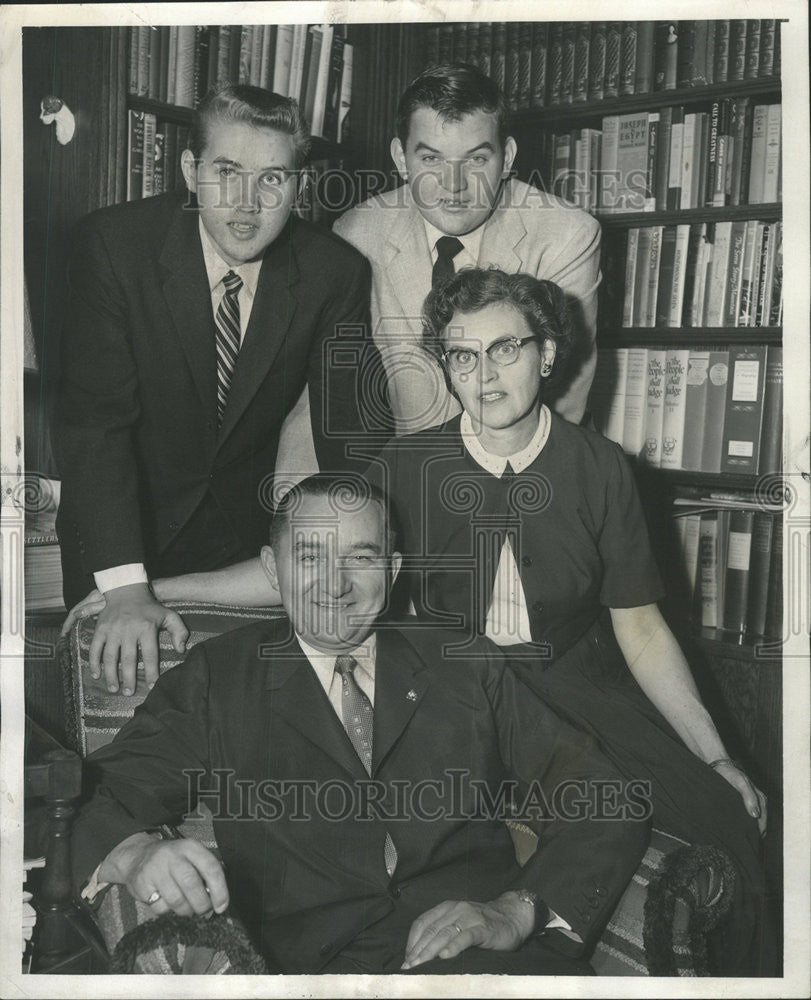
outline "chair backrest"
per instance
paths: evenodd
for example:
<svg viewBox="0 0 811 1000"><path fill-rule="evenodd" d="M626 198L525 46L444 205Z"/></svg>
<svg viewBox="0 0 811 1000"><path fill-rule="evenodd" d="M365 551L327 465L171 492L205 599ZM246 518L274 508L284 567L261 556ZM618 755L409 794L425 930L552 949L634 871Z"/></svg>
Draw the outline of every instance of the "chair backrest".
<svg viewBox="0 0 811 1000"><path fill-rule="evenodd" d="M66 704L66 730L74 749L84 757L111 741L122 726L131 719L135 709L145 698L147 693L142 665L139 661L136 691L132 696L108 692L102 678L92 679L89 668L89 651L96 623L96 616L90 616L77 622L70 631L62 659ZM189 630L187 652L199 642L258 621L286 617L282 608L245 608L201 603L167 602L181 617ZM176 654L167 633L162 632L159 641L159 669L161 674L182 662L185 656Z"/></svg>

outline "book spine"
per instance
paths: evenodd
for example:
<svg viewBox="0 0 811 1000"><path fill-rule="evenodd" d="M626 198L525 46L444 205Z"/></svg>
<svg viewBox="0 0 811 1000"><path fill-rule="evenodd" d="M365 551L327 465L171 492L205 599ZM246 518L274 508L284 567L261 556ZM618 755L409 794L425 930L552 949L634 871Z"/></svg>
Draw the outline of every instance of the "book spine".
<svg viewBox="0 0 811 1000"><path fill-rule="evenodd" d="M572 104L574 97L575 55L576 22L565 22L562 35L561 93L561 104Z"/></svg>
<svg viewBox="0 0 811 1000"><path fill-rule="evenodd" d="M479 65L480 34L480 26L478 22L471 22L467 24L467 62L473 65Z"/></svg>
<svg viewBox="0 0 811 1000"><path fill-rule="evenodd" d="M628 348L619 348L614 351L614 384L609 404L607 424L604 434L609 439L622 446L624 433L625 403L627 384L628 362Z"/></svg>
<svg viewBox="0 0 811 1000"><path fill-rule="evenodd" d="M531 22L521 22L519 26L518 55L518 95L517 106L522 109L531 107L531 79L532 49L533 43Z"/></svg>
<svg viewBox="0 0 811 1000"><path fill-rule="evenodd" d="M726 558L723 615L722 620L723 628L742 634L747 630L747 613L754 511L748 510L732 510L730 514Z"/></svg>
<svg viewBox="0 0 811 1000"><path fill-rule="evenodd" d="M782 222L775 223L776 237L774 244L774 261L773 278L771 286L771 298L767 325L778 326L782 324L782 307L783 297L782 293L783 279L783 259Z"/></svg>
<svg viewBox="0 0 811 1000"><path fill-rule="evenodd" d="M590 57L591 39L591 22L578 22L576 30L575 43L574 88L574 102L584 102L588 100L589 90Z"/></svg>
<svg viewBox="0 0 811 1000"><path fill-rule="evenodd" d="M549 105L557 105L561 104L563 61L563 25L559 22L551 24L549 38Z"/></svg>
<svg viewBox="0 0 811 1000"><path fill-rule="evenodd" d="M766 613L769 583L769 568L773 535L774 515L759 511L754 513L752 529L748 595L746 611L746 624L748 632L755 635L764 635L766 631Z"/></svg>
<svg viewBox="0 0 811 1000"><path fill-rule="evenodd" d="M697 514L681 518L685 523L683 546L683 558L687 587L688 608L693 609L695 605L696 588L698 569L701 517Z"/></svg>
<svg viewBox="0 0 811 1000"><path fill-rule="evenodd" d="M345 43L345 39L336 33L333 36L328 75L323 130L324 137L331 141L337 141L338 135L338 119L340 107L340 92L343 63L343 50Z"/></svg>
<svg viewBox="0 0 811 1000"><path fill-rule="evenodd" d="M729 58L729 70L728 77L729 81L736 81L744 79L746 56L747 20L743 19L731 20L730 27Z"/></svg>
<svg viewBox="0 0 811 1000"><path fill-rule="evenodd" d="M651 236L647 276L648 288L645 313L643 323L644 327L654 327L656 323L656 311L661 263L661 252L664 226L651 227Z"/></svg>
<svg viewBox="0 0 811 1000"><path fill-rule="evenodd" d="M661 468L682 469L686 410L686 386L689 350L672 348L667 350L666 362L664 409L662 435L662 451Z"/></svg>
<svg viewBox="0 0 811 1000"><path fill-rule="evenodd" d="M633 93L639 94L652 92L654 83L654 39L656 24L652 21L638 21L637 26L636 59Z"/></svg>
<svg viewBox="0 0 811 1000"><path fill-rule="evenodd" d="M251 39L250 62L250 69L248 82L252 86L261 86L262 64L262 55L266 26L260 25L254 25Z"/></svg>
<svg viewBox="0 0 811 1000"><path fill-rule="evenodd" d="M169 122L165 122L160 125L164 135L164 189L169 192L178 185L179 162L177 143L177 126Z"/></svg>
<svg viewBox="0 0 811 1000"><path fill-rule="evenodd" d="M504 91L506 87L506 24L502 23L493 23L493 40L491 70L491 75L496 84Z"/></svg>
<svg viewBox="0 0 811 1000"><path fill-rule="evenodd" d="M147 97L149 88L149 79L151 32L149 27L138 27L138 56L137 79L137 96Z"/></svg>
<svg viewBox="0 0 811 1000"><path fill-rule="evenodd" d="M220 25L218 31L217 63L216 72L216 85L220 87L230 82L230 61L231 35L232 29L230 25ZM281 93L286 93L286 91L278 91Z"/></svg>
<svg viewBox="0 0 811 1000"><path fill-rule="evenodd" d="M751 155L749 169L748 204L755 204L764 202L764 188L767 152L767 127L769 111L769 107L765 105L759 105L754 108L752 122L752 132Z"/></svg>
<svg viewBox="0 0 811 1000"><path fill-rule="evenodd" d="M682 311L684 326L692 325L692 304L698 278L697 274L699 266L699 261L703 246L704 224L692 224L689 228L689 234L685 267L685 276Z"/></svg>
<svg viewBox="0 0 811 1000"><path fill-rule="evenodd" d="M169 43L169 27L159 27L153 34L153 40L155 48L150 68L150 93L156 100L165 100L167 95L167 88L166 73L168 69Z"/></svg>
<svg viewBox="0 0 811 1000"><path fill-rule="evenodd" d="M728 388L724 435L722 472L755 474L758 467L760 438L763 414L763 404L766 358L766 347L755 346L751 347L735 347L730 349L730 367L731 373Z"/></svg>
<svg viewBox="0 0 811 1000"><path fill-rule="evenodd" d="M766 635L782 640L784 636L783 617L783 520L778 516L773 522L773 531L769 572L769 580L765 628Z"/></svg>
<svg viewBox="0 0 811 1000"><path fill-rule="evenodd" d="M209 29L205 26L198 26L195 30L193 77L193 92L192 97L195 108L205 95L208 88Z"/></svg>
<svg viewBox="0 0 811 1000"><path fill-rule="evenodd" d="M686 209L695 207L692 203L693 178L695 153L696 123L698 117L695 113L685 114L682 136L682 154L680 188L680 202L677 208Z"/></svg>
<svg viewBox="0 0 811 1000"><path fill-rule="evenodd" d="M625 389L624 423L621 443L624 451L633 456L638 456L644 445L645 420L647 404L647 348L629 348L627 358L627 371Z"/></svg>
<svg viewBox="0 0 811 1000"><path fill-rule="evenodd" d="M711 108L710 117L707 170L708 178L707 188L708 192L707 204L711 206L717 171L719 122L721 102L714 101Z"/></svg>
<svg viewBox="0 0 811 1000"><path fill-rule="evenodd" d="M747 321L746 326L754 328L757 324L758 307L760 291L761 265L765 229L767 228L764 223L756 222L755 227L753 258L751 268L751 287L747 304Z"/></svg>
<svg viewBox="0 0 811 1000"><path fill-rule="evenodd" d="M263 34L260 79L260 86L264 89L270 89L273 78L275 59L277 29L277 25L265 25Z"/></svg>
<svg viewBox="0 0 811 1000"><path fill-rule="evenodd" d="M142 197L151 197L154 193L154 168L156 121L155 114L145 113L143 120L144 127L143 138L143 162L142 185Z"/></svg>
<svg viewBox="0 0 811 1000"><path fill-rule="evenodd" d="M668 167L667 196L666 210L675 210L679 208L681 203L681 185L683 158L684 116L683 108L678 106L671 109L671 126L670 153Z"/></svg>
<svg viewBox="0 0 811 1000"><path fill-rule="evenodd" d="M781 471L782 463L782 420L783 398L783 347L768 346L767 353L764 393L763 415L758 473L762 474Z"/></svg>
<svg viewBox="0 0 811 1000"><path fill-rule="evenodd" d="M654 64L654 89L658 91L674 90L677 84L678 68L679 35L677 22L658 22L656 28Z"/></svg>
<svg viewBox="0 0 811 1000"><path fill-rule="evenodd" d="M714 81L716 83L728 82L729 74L730 44L730 36L731 22L727 20L716 20L715 25Z"/></svg>
<svg viewBox="0 0 811 1000"><path fill-rule="evenodd" d="M618 194L618 155L619 133L619 116L605 116L602 121L602 149L601 153L599 203L602 210L608 212L614 211L617 206Z"/></svg>
<svg viewBox="0 0 811 1000"><path fill-rule="evenodd" d="M645 428L645 441L642 456L643 461L650 466L657 467L661 466L662 446L662 428L664 412L664 398L666 351L650 347L648 356L647 398Z"/></svg>
<svg viewBox="0 0 811 1000"><path fill-rule="evenodd" d="M337 142L345 142L349 137L349 117L352 101L353 65L353 46L346 41L343 48L343 63L340 94L340 107L338 119L338 127Z"/></svg>
<svg viewBox="0 0 811 1000"><path fill-rule="evenodd" d="M544 107L546 103L546 86L549 27L547 23L534 23L532 27L532 43L530 83L531 94L530 101L532 107Z"/></svg>
<svg viewBox="0 0 811 1000"><path fill-rule="evenodd" d="M154 137L154 172L153 191L155 195L162 194L166 190L165 183L165 165L164 161L165 147L165 136L159 126Z"/></svg>
<svg viewBox="0 0 811 1000"><path fill-rule="evenodd" d="M659 124L655 166L654 202L656 211L664 211L667 207L667 202L670 159L672 146L673 108L668 106L661 109L659 113Z"/></svg>
<svg viewBox="0 0 811 1000"><path fill-rule="evenodd" d="M620 56L619 95L624 96L633 95L635 86L637 54L638 21L627 21L622 23L622 30Z"/></svg>
<svg viewBox="0 0 811 1000"><path fill-rule="evenodd" d="M759 74L760 78L773 76L774 72L775 38L776 30L776 23L775 19L765 19L761 21L761 43L759 63Z"/></svg>
<svg viewBox="0 0 811 1000"><path fill-rule="evenodd" d="M636 325L634 316L635 284L637 269L637 258L638 254L640 230L636 228L630 228L627 233L626 260L622 324L623 328L631 328Z"/></svg>
<svg viewBox="0 0 811 1000"><path fill-rule="evenodd" d="M454 23L452 31L453 47L453 62L469 62L468 49L468 26L466 22ZM511 30L515 26L513 22L508 27L508 38Z"/></svg>
<svg viewBox="0 0 811 1000"><path fill-rule="evenodd" d="M644 326L647 313L647 308L649 289L649 261L651 249L652 235L653 230L650 226L638 230L638 238L637 259L634 282L633 323L635 327Z"/></svg>
<svg viewBox="0 0 811 1000"><path fill-rule="evenodd" d="M724 221L715 224L711 265L708 280L704 325L718 327L723 326L726 314L726 309L731 239L732 222Z"/></svg>
<svg viewBox="0 0 811 1000"><path fill-rule="evenodd" d="M677 84L680 89L694 86L694 77L698 23L692 19L679 22L677 50Z"/></svg>
<svg viewBox="0 0 811 1000"><path fill-rule="evenodd" d="M605 21L597 21L592 23L591 30L591 45L589 57L589 71L587 93L588 101L602 100L605 95L604 88L606 64L606 54L607 26Z"/></svg>
<svg viewBox="0 0 811 1000"><path fill-rule="evenodd" d="M656 211L656 178L660 119L659 112L649 112L648 117L647 144L645 197L644 211Z"/></svg>
<svg viewBox="0 0 811 1000"><path fill-rule="evenodd" d="M781 144L781 133L782 105L778 103L767 106L766 137L766 147L764 160L762 201L766 203L778 202Z"/></svg>
<svg viewBox="0 0 811 1000"><path fill-rule="evenodd" d="M425 28L424 42L426 55L425 62L425 68L427 68L439 65L440 31L440 24L428 24Z"/></svg>
<svg viewBox="0 0 811 1000"><path fill-rule="evenodd" d="M718 595L718 511L710 511L701 514L699 552L701 608L701 625L706 628L715 628L719 626Z"/></svg>
<svg viewBox="0 0 811 1000"><path fill-rule="evenodd" d="M194 95L194 66L196 31L195 26L178 26L177 42L175 104L184 107L192 107Z"/></svg>
<svg viewBox="0 0 811 1000"><path fill-rule="evenodd" d="M622 29L621 22L608 22L606 30L606 60L603 98L617 97L619 93L619 85Z"/></svg>
<svg viewBox="0 0 811 1000"><path fill-rule="evenodd" d="M701 465L708 386L709 380L708 376L710 352L705 350L690 350L689 355L685 391L685 411L684 442L682 456L682 468L691 471L700 471Z"/></svg>
<svg viewBox="0 0 811 1000"><path fill-rule="evenodd" d="M287 94L289 85L292 56L294 30L293 25L285 25L279 24L277 30L275 55L272 90L276 94Z"/></svg>
<svg viewBox="0 0 811 1000"><path fill-rule="evenodd" d="M709 149L710 113L698 113L696 123L696 134L694 154L694 166L692 178L691 204L696 207L700 207L705 204L707 185Z"/></svg>
<svg viewBox="0 0 811 1000"><path fill-rule="evenodd" d="M734 326L749 327L751 323L754 302L753 291L757 258L757 246L758 224L755 220L745 223L743 246L743 257L741 267L741 279L737 313L730 324Z"/></svg>
<svg viewBox="0 0 811 1000"><path fill-rule="evenodd" d="M668 325L670 305L670 300L673 288L673 276L675 261L676 237L676 226L666 226L663 230L660 255L659 278L656 304L655 305L654 325L664 327Z"/></svg>
<svg viewBox="0 0 811 1000"><path fill-rule="evenodd" d="M128 62L127 93L130 95L137 95L138 91L138 72L139 50L139 39L138 28L134 26L127 27L128 51Z"/></svg>
<svg viewBox="0 0 811 1000"><path fill-rule="evenodd" d="M673 269L671 293L666 304L667 310L664 325L673 328L681 327L685 292L686 274L690 234L690 226L683 224L676 227L676 234L673 261Z"/></svg>
<svg viewBox="0 0 811 1000"><path fill-rule="evenodd" d="M139 200L143 195L144 141L144 112L128 110L128 172L127 201Z"/></svg>
<svg viewBox="0 0 811 1000"><path fill-rule="evenodd" d="M479 26L479 40L478 65L481 71L488 76L492 75L493 43L493 26L491 22L481 22Z"/></svg>
<svg viewBox="0 0 811 1000"><path fill-rule="evenodd" d="M729 351L710 351L708 373L709 377L707 393L706 416L702 447L701 472L721 472L721 467L726 401L729 378Z"/></svg>
<svg viewBox="0 0 811 1000"><path fill-rule="evenodd" d="M219 26L210 26L209 31L208 58L207 81L207 87L212 88L217 85L217 69L219 62Z"/></svg>
<svg viewBox="0 0 811 1000"><path fill-rule="evenodd" d="M239 84L244 85L250 84L251 72L251 61L253 46L254 25L242 25L240 29L239 51L238 62L238 71L237 78Z"/></svg>
<svg viewBox="0 0 811 1000"><path fill-rule="evenodd" d="M739 311L742 286L746 228L746 223L738 221L732 224L730 240L730 258L726 298L725 317L722 325L733 327L736 325Z"/></svg>
<svg viewBox="0 0 811 1000"><path fill-rule="evenodd" d="M328 24L323 24L321 28L322 32L322 41L319 56L313 112L311 123L311 135L316 136L323 136L324 117L326 108L327 88L332 49L333 26Z"/></svg>
<svg viewBox="0 0 811 1000"><path fill-rule="evenodd" d="M755 326L763 326L768 324L774 260L774 245L776 238L776 228L774 224L764 224L763 231L763 237L760 249L760 259L758 263L758 288Z"/></svg>
<svg viewBox="0 0 811 1000"><path fill-rule="evenodd" d="M518 22L510 22L506 27L505 50L505 76L504 91L507 103L511 110L517 110L518 106L520 86L520 59L519 55L520 33L520 27Z"/></svg>
<svg viewBox="0 0 811 1000"><path fill-rule="evenodd" d="M744 76L745 79L757 79L760 74L761 30L762 21L755 19L750 19L748 23L746 42Z"/></svg>

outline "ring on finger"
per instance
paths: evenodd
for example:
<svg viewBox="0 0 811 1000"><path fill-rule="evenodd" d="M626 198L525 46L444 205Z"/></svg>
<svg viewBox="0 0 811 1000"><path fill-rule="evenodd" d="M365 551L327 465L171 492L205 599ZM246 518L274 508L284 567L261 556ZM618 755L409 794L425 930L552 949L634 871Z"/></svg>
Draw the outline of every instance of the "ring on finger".
<svg viewBox="0 0 811 1000"><path fill-rule="evenodd" d="M457 924L459 923L454 923L452 926L456 929L458 935L462 933L462 928Z"/></svg>
<svg viewBox="0 0 811 1000"><path fill-rule="evenodd" d="M151 894L146 901L147 905L151 905L157 902L162 898L161 894L158 890L154 890Z"/></svg>

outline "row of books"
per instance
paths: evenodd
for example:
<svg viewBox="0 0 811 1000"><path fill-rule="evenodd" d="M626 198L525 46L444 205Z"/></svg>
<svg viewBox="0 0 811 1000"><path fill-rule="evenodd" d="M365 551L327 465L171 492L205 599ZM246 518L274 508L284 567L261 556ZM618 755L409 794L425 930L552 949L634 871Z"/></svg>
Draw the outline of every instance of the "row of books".
<svg viewBox="0 0 811 1000"><path fill-rule="evenodd" d="M637 347L599 350L596 374L588 402L596 428L646 465L668 469L757 475L781 468L783 359L782 347L732 346L725 349Z"/></svg>
<svg viewBox="0 0 811 1000"><path fill-rule="evenodd" d="M780 514L757 509L755 505L713 509L697 503L692 507L682 507L675 518L681 561L682 575L695 622L705 628L719 628L742 634L780 638L782 634L782 572L783 526Z"/></svg>
<svg viewBox="0 0 811 1000"><path fill-rule="evenodd" d="M128 114L127 174L127 200L132 201L173 190L184 184L180 168L180 154L188 145L190 128L160 119L153 113L129 109Z"/></svg>
<svg viewBox="0 0 811 1000"><path fill-rule="evenodd" d="M583 128L556 134L546 133L539 136L540 173L550 180L553 192L587 210L613 213L673 210L772 203L781 199L782 127L782 104L754 105L748 96L711 102L710 110L684 114L684 107L664 107L657 111L603 117L601 129Z"/></svg>
<svg viewBox="0 0 811 1000"><path fill-rule="evenodd" d="M347 115L351 104L353 48L346 40L346 25L320 25L166 26L155 29L136 27L129 28L129 70L128 85L130 94L193 109L210 88L229 82L259 86L296 99L311 127L311 134L335 141L344 141L348 136Z"/></svg>
<svg viewBox="0 0 811 1000"><path fill-rule="evenodd" d="M740 80L765 78L780 75L779 21L746 19L683 21L451 23L429 25L426 30L426 66L460 61L476 64L502 87L513 110L600 100Z"/></svg>
<svg viewBox="0 0 811 1000"><path fill-rule="evenodd" d="M62 588L63 584L60 551L55 524L62 484L57 480L43 480L39 494L47 499L37 510L27 511L25 516L24 585L26 611L64 610Z"/></svg>
<svg viewBox="0 0 811 1000"><path fill-rule="evenodd" d="M749 327L776 326L781 325L783 297L782 221L769 223L752 220L632 228L625 233L626 245L622 326L626 328L653 327Z"/></svg>

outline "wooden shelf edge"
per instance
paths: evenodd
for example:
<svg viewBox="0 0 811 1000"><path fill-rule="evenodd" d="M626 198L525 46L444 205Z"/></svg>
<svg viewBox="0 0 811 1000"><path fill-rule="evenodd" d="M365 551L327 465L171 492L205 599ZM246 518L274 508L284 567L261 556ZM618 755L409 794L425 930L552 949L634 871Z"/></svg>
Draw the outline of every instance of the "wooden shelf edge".
<svg viewBox="0 0 811 1000"><path fill-rule="evenodd" d="M702 628L689 633L685 632L682 638L693 643L703 650L714 655L720 655L752 662L771 663L779 667L782 661L782 640L773 637L739 634L723 629Z"/></svg>
<svg viewBox="0 0 811 1000"><path fill-rule="evenodd" d="M656 225L675 225L706 222L761 220L767 222L782 220L783 208L782 202L736 206L708 207L663 211L615 213L606 213L599 210L592 213L604 229L643 228Z"/></svg>
<svg viewBox="0 0 811 1000"><path fill-rule="evenodd" d="M598 334L598 347L657 344L678 346L684 341L686 347L716 343L725 345L734 344L762 344L779 347L782 343L782 327L737 328L733 327L639 327L629 328L613 327L601 330Z"/></svg>
<svg viewBox="0 0 811 1000"><path fill-rule="evenodd" d="M697 87L663 91L657 91L595 101L516 110L512 113L511 124L522 129L533 125L543 127L559 123L564 124L597 119L610 115L655 110L662 107L682 105L697 105L728 97L739 97L761 95L765 97L781 97L781 81L779 77L764 77L752 80L733 81Z"/></svg>

